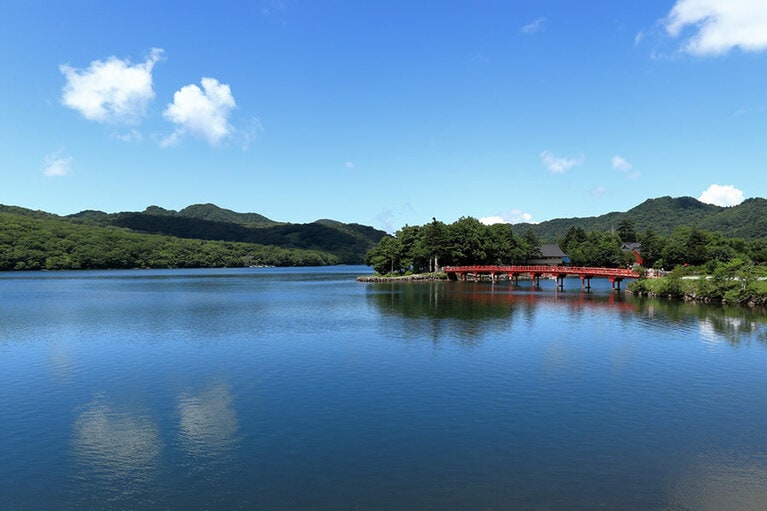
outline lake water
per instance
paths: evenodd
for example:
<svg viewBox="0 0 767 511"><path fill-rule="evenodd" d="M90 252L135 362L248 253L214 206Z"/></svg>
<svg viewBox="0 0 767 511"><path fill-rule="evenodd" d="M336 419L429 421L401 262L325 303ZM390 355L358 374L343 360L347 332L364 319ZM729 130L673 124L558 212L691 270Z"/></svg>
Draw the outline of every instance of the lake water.
<svg viewBox="0 0 767 511"><path fill-rule="evenodd" d="M354 281L367 267L20 273L0 273L0 509L111 509L446 510L512 509L763 510L767 504L767 321L757 312L636 299L610 290L607 281L594 280L592 292L582 293L578 279L566 281L564 293L545 280L543 288L467 282L364 284Z"/></svg>

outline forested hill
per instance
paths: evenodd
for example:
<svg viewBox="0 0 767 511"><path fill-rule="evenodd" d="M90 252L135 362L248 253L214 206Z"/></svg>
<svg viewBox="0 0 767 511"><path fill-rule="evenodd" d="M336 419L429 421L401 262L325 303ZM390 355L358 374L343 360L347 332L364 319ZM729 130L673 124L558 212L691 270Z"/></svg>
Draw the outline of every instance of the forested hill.
<svg viewBox="0 0 767 511"><path fill-rule="evenodd" d="M609 231L616 228L621 221L628 220L632 222L636 232L642 232L650 228L658 235L668 236L679 226L694 226L703 230L721 233L726 236L747 239L767 239L767 200L760 198L748 199L739 205L731 207L722 207L703 203L692 197L684 197L674 198L666 196L661 198L649 199L625 212L613 212L594 217L556 219L535 224L514 224L515 232L524 232L529 226L539 239L545 242L556 242L572 227L578 227L588 231Z"/></svg>
<svg viewBox="0 0 767 511"><path fill-rule="evenodd" d="M142 212L108 213L90 210L67 216L61 216L14 206L0 206L0 270L27 269L235 266L254 264L277 265L361 264L367 253L386 233L368 226L325 220L304 224L279 223L257 213L239 213L208 204L190 206L177 212L152 205Z"/></svg>

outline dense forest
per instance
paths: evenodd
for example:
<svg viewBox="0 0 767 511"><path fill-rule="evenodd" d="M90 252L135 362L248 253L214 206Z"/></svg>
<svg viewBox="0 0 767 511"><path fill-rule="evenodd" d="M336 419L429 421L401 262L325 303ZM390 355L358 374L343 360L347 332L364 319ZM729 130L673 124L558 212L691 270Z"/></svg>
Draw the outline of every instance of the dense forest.
<svg viewBox="0 0 767 511"><path fill-rule="evenodd" d="M385 233L366 226L323 220L308 224L277 223L254 213L237 213L210 205L196 205L177 212L151 206L144 213L124 213L110 214L94 211L87 211L66 217L12 206L0 206L0 270L82 269L131 268L224 267L259 265L280 266L300 266L362 263L365 252L379 241Z"/></svg>
<svg viewBox="0 0 767 511"><path fill-rule="evenodd" d="M651 229L660 236L671 236L679 226L694 226L702 230L720 234L729 237L751 240L767 240L767 200L760 198L751 198L734 207L722 207L703 203L691 197L672 198L667 196L648 200L625 212L614 212L595 217L554 219L536 224L516 224L515 229L522 232L529 227L542 242L555 243L573 227L577 227L587 231L598 231L603 232L615 230L621 221L630 221L638 232L643 232L647 229Z"/></svg>
<svg viewBox="0 0 767 511"><path fill-rule="evenodd" d="M650 228L638 233L632 220L622 219L608 231L588 231L581 227L572 226L556 240L562 251L568 255L572 266L625 267L636 263L636 257L631 249L639 242L643 267L669 269L679 266L715 265L739 260L755 264L767 264L767 239L747 239L727 237L718 232L707 231L694 226L678 226L669 236L662 236ZM510 224L483 225L475 218L465 217L449 225L435 220L422 226L405 226L392 236L385 237L367 253L365 261L379 273L430 272L441 266L452 265L490 264L498 265L525 264L536 257L540 242L533 230L528 225L521 236L516 234Z"/></svg>
<svg viewBox="0 0 767 511"><path fill-rule="evenodd" d="M473 217L463 217L457 221L448 225L435 219L430 223L420 226L405 226L393 235L385 237L366 254L365 263L373 267L376 272L381 274L410 272L417 273L432 272L443 266L450 265L495 264L514 264L523 263L540 255L540 242L529 228L522 237L515 236L509 224L484 225Z"/></svg>

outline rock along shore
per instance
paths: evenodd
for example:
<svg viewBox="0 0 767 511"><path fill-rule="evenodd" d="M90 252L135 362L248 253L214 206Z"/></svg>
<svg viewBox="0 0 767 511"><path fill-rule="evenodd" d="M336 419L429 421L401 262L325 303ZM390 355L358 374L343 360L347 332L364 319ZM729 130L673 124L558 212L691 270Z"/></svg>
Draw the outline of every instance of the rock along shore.
<svg viewBox="0 0 767 511"><path fill-rule="evenodd" d="M397 276L384 276L380 275L364 276L357 277L357 282L391 282L414 281L440 281L447 280L447 275L444 273L427 273L423 274L417 274Z"/></svg>

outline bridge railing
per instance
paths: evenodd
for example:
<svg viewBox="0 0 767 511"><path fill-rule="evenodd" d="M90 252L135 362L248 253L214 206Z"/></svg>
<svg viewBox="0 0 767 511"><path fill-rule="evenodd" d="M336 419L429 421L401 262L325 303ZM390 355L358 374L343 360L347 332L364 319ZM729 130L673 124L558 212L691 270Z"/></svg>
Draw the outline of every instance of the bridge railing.
<svg viewBox="0 0 767 511"><path fill-rule="evenodd" d="M638 278L638 274L629 269L621 268L574 267L537 265L512 265L508 266L492 265L474 265L470 266L449 266L442 268L445 273L458 273L489 274L487 273L532 274L600 276L630 278Z"/></svg>

